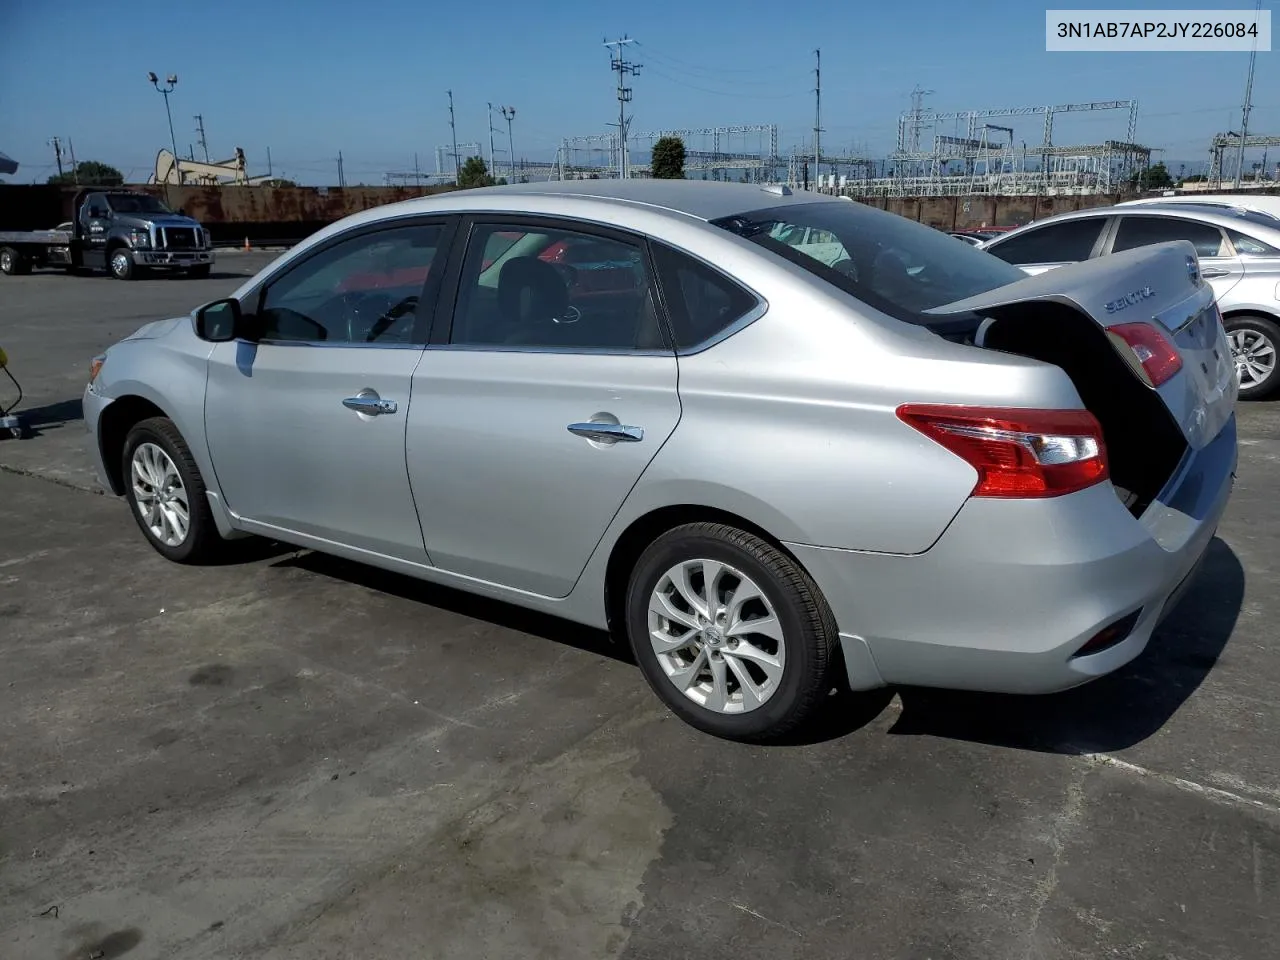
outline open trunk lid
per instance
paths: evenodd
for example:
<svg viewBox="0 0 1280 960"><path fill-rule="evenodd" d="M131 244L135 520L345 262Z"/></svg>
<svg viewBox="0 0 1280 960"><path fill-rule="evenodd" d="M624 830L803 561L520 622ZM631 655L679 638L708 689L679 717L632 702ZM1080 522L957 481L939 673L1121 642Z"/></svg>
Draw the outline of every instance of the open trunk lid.
<svg viewBox="0 0 1280 960"><path fill-rule="evenodd" d="M1037 302L1068 305L1088 317L1105 330L1139 321L1151 324L1175 347L1182 368L1154 389L1193 450L1202 448L1215 438L1232 415L1238 387L1229 347L1211 287L1202 279L1194 246L1185 240L1142 247L1062 267L926 311L941 318L963 314L990 316L1005 308ZM981 329L976 344L983 346ZM1133 371L1134 379L1142 381L1140 373Z"/></svg>

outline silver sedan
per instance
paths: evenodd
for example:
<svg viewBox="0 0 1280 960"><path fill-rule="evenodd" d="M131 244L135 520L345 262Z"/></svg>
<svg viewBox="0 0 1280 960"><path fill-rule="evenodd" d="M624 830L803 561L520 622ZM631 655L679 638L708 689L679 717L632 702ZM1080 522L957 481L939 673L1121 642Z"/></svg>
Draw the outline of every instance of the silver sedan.
<svg viewBox="0 0 1280 960"><path fill-rule="evenodd" d="M83 403L102 485L124 499L152 547L175 562L204 563L247 535L273 538L608 629L630 644L647 681L671 710L705 732L746 741L776 739L810 718L832 688L912 684L1024 693L1060 691L1114 670L1139 655L1190 579L1228 500L1236 457L1236 382L1221 320L1188 242L1146 247L1035 277L931 228L845 200L767 187L670 181L594 181L467 190L366 211L319 232L227 297L183 317L151 323L95 359Z"/></svg>
<svg viewBox="0 0 1280 960"><path fill-rule="evenodd" d="M1055 267L1155 243L1184 240L1194 244L1204 275L1214 290L1224 320L1236 366L1242 399L1259 401L1280 391L1280 244L1280 221L1269 213L1254 210L1223 208L1192 203L1145 201L1070 213L1044 219L983 243L983 249L1034 274Z"/></svg>

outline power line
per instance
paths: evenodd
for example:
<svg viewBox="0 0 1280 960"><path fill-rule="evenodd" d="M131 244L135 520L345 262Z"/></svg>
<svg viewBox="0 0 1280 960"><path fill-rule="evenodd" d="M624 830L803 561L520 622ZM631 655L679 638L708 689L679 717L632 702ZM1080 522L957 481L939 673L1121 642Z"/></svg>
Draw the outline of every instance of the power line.
<svg viewBox="0 0 1280 960"><path fill-rule="evenodd" d="M623 52L624 46L638 42L625 36L617 41L605 41L604 45L611 50L611 69L618 74L617 95L619 104L618 139L618 161L619 179L628 178L626 141L627 121L625 114L626 103L632 101L632 91L630 87L625 86L625 76L637 76L642 65L624 59Z"/></svg>

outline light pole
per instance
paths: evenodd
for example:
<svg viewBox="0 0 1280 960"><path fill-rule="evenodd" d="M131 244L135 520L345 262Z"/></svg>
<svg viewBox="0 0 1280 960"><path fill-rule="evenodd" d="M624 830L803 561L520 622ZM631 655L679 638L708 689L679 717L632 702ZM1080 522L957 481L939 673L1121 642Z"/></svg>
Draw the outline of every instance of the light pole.
<svg viewBox="0 0 1280 960"><path fill-rule="evenodd" d="M513 184L516 182L515 167L515 162L512 133L512 122L516 112L514 107L503 106L501 111L503 116L507 121L509 138L509 162L511 174L509 182Z"/></svg>
<svg viewBox="0 0 1280 960"><path fill-rule="evenodd" d="M171 143L174 160L174 169L177 174L179 185L182 185L182 174L178 164L179 160L169 104L168 95L176 86L178 79L176 74L167 75L165 87L161 87L156 73L148 72L148 78L158 92L163 93L169 128L171 136Z"/></svg>

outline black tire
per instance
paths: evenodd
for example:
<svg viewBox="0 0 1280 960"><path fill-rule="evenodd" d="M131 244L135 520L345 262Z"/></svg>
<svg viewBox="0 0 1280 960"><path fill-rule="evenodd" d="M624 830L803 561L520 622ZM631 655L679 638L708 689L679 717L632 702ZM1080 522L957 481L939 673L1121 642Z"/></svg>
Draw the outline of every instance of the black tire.
<svg viewBox="0 0 1280 960"><path fill-rule="evenodd" d="M208 278L211 274L211 265L205 265L193 266L188 272L188 276L193 279L203 279Z"/></svg>
<svg viewBox="0 0 1280 960"><path fill-rule="evenodd" d="M134 518L147 540L161 555L174 562L194 565L213 562L220 558L226 543L219 536L206 495L206 488L190 450L172 421L164 417L155 417L136 423L126 436L121 463L126 498ZM139 509L132 479L132 462L135 451L145 443L151 443L163 450L176 469L187 497L189 522L186 538L176 545L165 544L147 525Z"/></svg>
<svg viewBox="0 0 1280 960"><path fill-rule="evenodd" d="M31 273L31 264L20 251L11 247L0 248L0 273L7 275L24 275Z"/></svg>
<svg viewBox="0 0 1280 960"><path fill-rule="evenodd" d="M125 247L118 247L109 252L107 256L107 267L112 276L116 279L124 281L136 279L140 272L134 260L132 251Z"/></svg>
<svg viewBox="0 0 1280 960"><path fill-rule="evenodd" d="M1273 395L1280 387L1280 334L1280 326L1275 320L1259 315L1242 315L1229 318L1223 323L1229 339L1235 331L1246 331L1262 339L1261 346L1254 350L1269 348L1269 353L1264 355L1269 359L1271 366L1270 372L1261 380L1246 387L1242 384L1239 393L1240 399L1251 401L1264 399Z"/></svg>
<svg viewBox="0 0 1280 960"><path fill-rule="evenodd" d="M632 571L626 596L626 624L634 655L652 689L671 710L695 728L725 739L760 743L780 740L802 727L823 703L833 684L833 663L838 646L838 633L833 614L815 582L794 560L760 537L723 524L704 522L683 525L661 535L644 551ZM729 564L754 581L773 608L781 625L785 653L782 675L771 695L754 709L739 713L716 712L689 699L667 676L650 641L648 610L650 598L665 573L682 561L705 559Z"/></svg>

